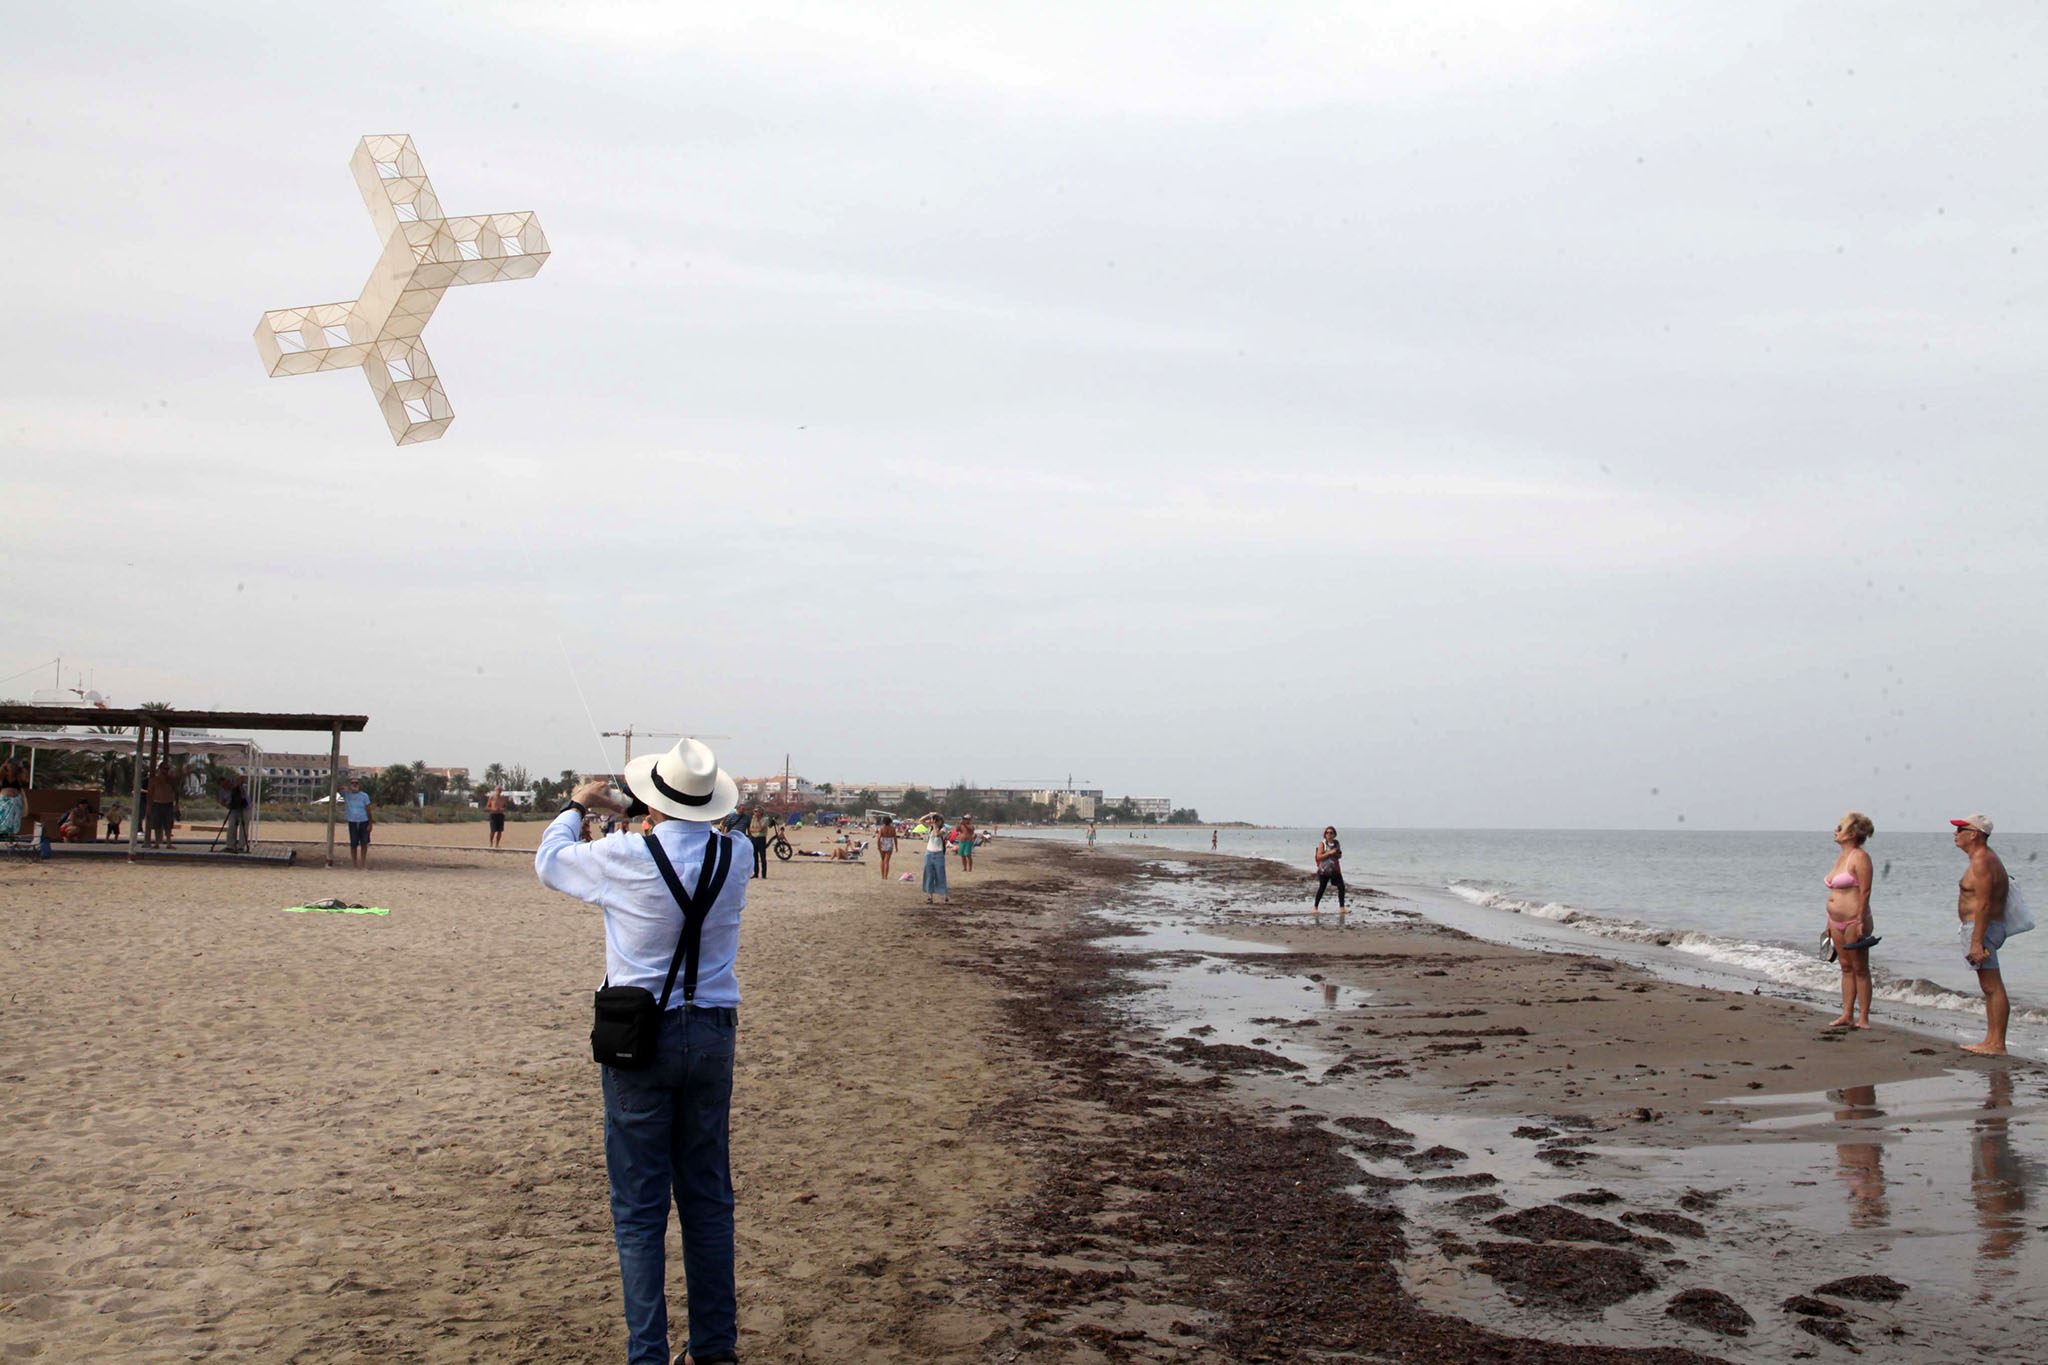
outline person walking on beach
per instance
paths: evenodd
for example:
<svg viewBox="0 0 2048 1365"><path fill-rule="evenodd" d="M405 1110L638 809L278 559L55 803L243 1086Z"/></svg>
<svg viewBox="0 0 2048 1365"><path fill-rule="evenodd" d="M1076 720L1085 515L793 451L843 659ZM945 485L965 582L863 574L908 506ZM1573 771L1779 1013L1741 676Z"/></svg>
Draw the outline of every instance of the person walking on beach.
<svg viewBox="0 0 2048 1365"><path fill-rule="evenodd" d="M881 878L886 881L890 878L890 863L896 847L897 830L892 817L885 815L875 831L875 846L877 851Z"/></svg>
<svg viewBox="0 0 2048 1365"><path fill-rule="evenodd" d="M496 849L501 846L509 802L505 796L502 785L497 785L485 799L484 806L489 822L489 847Z"/></svg>
<svg viewBox="0 0 2048 1365"><path fill-rule="evenodd" d="M2009 887L2007 869L1988 843L1993 826L1989 817L1980 813L1953 820L1955 846L1966 854L1970 863L1960 883L1958 906L1961 940L1966 962L1976 973L1986 1002L1987 1026L1985 1040L1962 1049L1976 1055L2005 1055L2009 1006L1998 955L2007 935L2005 919Z"/></svg>
<svg viewBox="0 0 2048 1365"><path fill-rule="evenodd" d="M1835 949L1841 970L1843 1010L1827 1027L1870 1028L1871 988L1869 949L1878 942L1870 909L1873 878L1872 860L1862 846L1875 832L1870 817L1852 810L1840 819L1833 835L1839 854L1826 880L1827 937Z"/></svg>
<svg viewBox="0 0 2048 1365"><path fill-rule="evenodd" d="M950 902L947 878L947 854L948 830L942 816L936 812L929 812L920 822L927 832L921 885L929 905L936 894Z"/></svg>
<svg viewBox="0 0 2048 1365"><path fill-rule="evenodd" d="M976 847L976 833L970 816L963 815L958 822L955 833L955 844L960 857L963 873L971 873L973 869L973 858Z"/></svg>
<svg viewBox="0 0 2048 1365"><path fill-rule="evenodd" d="M1314 855L1317 874L1317 885L1312 912L1319 918L1321 901L1327 889L1334 884L1337 895L1340 919L1346 912L1346 889L1341 870L1342 849L1334 827L1326 827Z"/></svg>
<svg viewBox="0 0 2048 1365"><path fill-rule="evenodd" d="M667 752L630 761L619 783L648 821L648 833L579 843L578 832L588 809L625 814L602 778L581 783L543 835L534 866L541 884L601 909L609 987L638 987L663 1006L651 1058L644 1068L602 1067L605 1157L631 1365L670 1365L665 1248L671 1200L678 1210L688 1311L687 1360L706 1365L737 1362L734 1201L730 1164L730 1113L740 995L734 969L749 878L725 875L741 846L718 823L737 806L737 786L704 744L686 738ZM693 980L675 973L689 955L681 902L692 887L711 900L696 946Z"/></svg>
<svg viewBox="0 0 2048 1365"><path fill-rule="evenodd" d="M360 780L351 778L342 797L344 816L348 826L351 861L353 867L359 870L367 870L373 820L370 795L361 789Z"/></svg>

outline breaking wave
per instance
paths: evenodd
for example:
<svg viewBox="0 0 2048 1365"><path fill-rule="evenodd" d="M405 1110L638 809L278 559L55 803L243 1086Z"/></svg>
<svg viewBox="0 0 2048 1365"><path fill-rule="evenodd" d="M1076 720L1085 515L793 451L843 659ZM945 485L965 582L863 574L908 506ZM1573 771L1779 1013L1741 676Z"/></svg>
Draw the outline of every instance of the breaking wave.
<svg viewBox="0 0 2048 1365"><path fill-rule="evenodd" d="M1536 902L1456 881L1446 889L1473 906L1569 925L1580 932L1610 940L1663 947L1764 979L1830 997L1839 989L1840 970L1814 953L1785 945L1741 940L1693 930L1680 930L1586 912L1557 902ZM1873 997L1911 1006L1983 1016L1982 997L1953 990L1925 978L1893 976L1873 965ZM2014 1007L2014 1019L2034 1024L2048 1024L2048 1009Z"/></svg>

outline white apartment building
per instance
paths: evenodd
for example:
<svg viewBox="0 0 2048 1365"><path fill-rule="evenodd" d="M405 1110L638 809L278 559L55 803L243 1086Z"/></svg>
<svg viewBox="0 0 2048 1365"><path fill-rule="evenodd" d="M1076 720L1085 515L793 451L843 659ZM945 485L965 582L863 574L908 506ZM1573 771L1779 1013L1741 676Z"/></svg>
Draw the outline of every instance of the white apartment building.
<svg viewBox="0 0 2048 1365"><path fill-rule="evenodd" d="M263 752L260 759L261 797L265 803L305 803L319 800L327 796L329 789L329 753L313 753ZM345 774L350 771L348 758L345 754L340 761L340 771Z"/></svg>

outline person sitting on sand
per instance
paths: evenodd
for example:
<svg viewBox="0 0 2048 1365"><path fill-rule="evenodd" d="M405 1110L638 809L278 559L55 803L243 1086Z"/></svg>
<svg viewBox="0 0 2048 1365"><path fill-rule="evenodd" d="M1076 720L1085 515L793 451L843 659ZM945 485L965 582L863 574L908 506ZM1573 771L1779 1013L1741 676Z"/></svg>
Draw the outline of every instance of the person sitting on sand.
<svg viewBox="0 0 2048 1365"><path fill-rule="evenodd" d="M1840 819L1833 836L1840 852L1826 880L1827 935L1836 951L1841 970L1842 1014L1827 1027L1869 1028L1872 988L1868 950L1878 942L1870 909L1873 877L1872 860L1862 846L1875 832L1870 817L1852 810Z"/></svg>
<svg viewBox="0 0 2048 1365"><path fill-rule="evenodd" d="M885 816L877 828L874 841L878 856L881 877L886 881L890 875L890 862L897 843L897 829L891 816Z"/></svg>
<svg viewBox="0 0 2048 1365"><path fill-rule="evenodd" d="M1319 918L1321 900L1332 883L1336 888L1340 920L1346 912L1346 889L1341 870L1342 849L1334 827L1326 827L1314 855L1317 874L1317 886L1311 912Z"/></svg>
<svg viewBox="0 0 2048 1365"><path fill-rule="evenodd" d="M85 842L92 839L96 826L96 817L88 800L80 799L63 818L58 828L59 839L66 842Z"/></svg>
<svg viewBox="0 0 2048 1365"><path fill-rule="evenodd" d="M1980 1055L2005 1055L2009 1002L2002 978L1998 951L2006 939L2005 919L2009 882L2004 864L1988 845L1993 826L1989 817L1980 813L1952 821L1955 846L1966 854L1970 863L1960 883L1958 905L1961 938L1966 962L1976 973L1986 1001L1987 1029L1983 1042L1965 1046L1962 1050Z"/></svg>

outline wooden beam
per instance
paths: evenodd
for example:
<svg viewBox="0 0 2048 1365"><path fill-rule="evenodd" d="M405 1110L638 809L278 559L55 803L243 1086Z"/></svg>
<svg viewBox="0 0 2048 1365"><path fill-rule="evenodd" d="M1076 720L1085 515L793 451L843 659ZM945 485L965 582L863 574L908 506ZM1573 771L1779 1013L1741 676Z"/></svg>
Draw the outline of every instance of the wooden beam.
<svg viewBox="0 0 2048 1365"><path fill-rule="evenodd" d="M131 800L128 857L131 863L136 860L138 836L144 813L142 801L145 728L139 724L136 728L136 741L134 758L133 789Z"/></svg>
<svg viewBox="0 0 2048 1365"><path fill-rule="evenodd" d="M334 854L336 807L338 803L338 771L342 726L338 721L333 725L330 758L330 773L327 818L326 843L326 866L330 868L334 865Z"/></svg>
<svg viewBox="0 0 2048 1365"><path fill-rule="evenodd" d="M0 703L0 726L37 725L115 726L123 728L138 724L191 729L250 729L262 731L326 731L338 726L342 730L356 733L366 728L367 716L317 713L272 713L241 711L200 711L196 710L148 711L131 708L104 708L85 706L48 706L19 703Z"/></svg>

